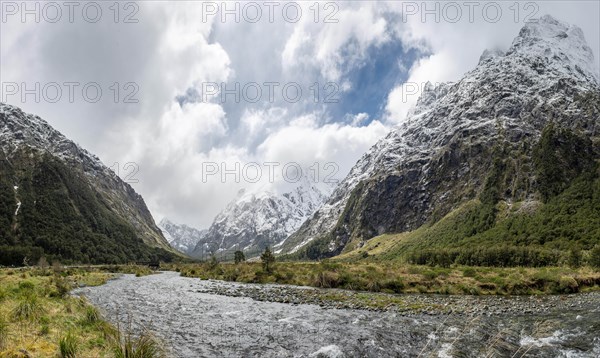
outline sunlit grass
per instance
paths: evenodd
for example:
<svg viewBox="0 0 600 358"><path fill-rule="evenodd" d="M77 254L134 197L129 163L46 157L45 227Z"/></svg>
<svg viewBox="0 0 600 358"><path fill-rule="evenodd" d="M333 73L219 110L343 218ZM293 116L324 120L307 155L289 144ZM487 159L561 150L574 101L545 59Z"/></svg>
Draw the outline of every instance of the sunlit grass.
<svg viewBox="0 0 600 358"><path fill-rule="evenodd" d="M0 269L0 357L66 357L91 358L114 357L121 344L119 339L115 339L118 330L103 319L99 311L84 299L71 296L67 293L72 287L101 285L115 275L108 272L91 271L80 269L62 269L58 272L48 269L31 268L22 270L8 269ZM152 336L145 337L137 344L138 335L128 332L121 332L120 335L128 335L136 348L133 352L151 352L148 341ZM122 269L144 274L148 272L137 266ZM129 357L162 357L159 355L130 355Z"/></svg>

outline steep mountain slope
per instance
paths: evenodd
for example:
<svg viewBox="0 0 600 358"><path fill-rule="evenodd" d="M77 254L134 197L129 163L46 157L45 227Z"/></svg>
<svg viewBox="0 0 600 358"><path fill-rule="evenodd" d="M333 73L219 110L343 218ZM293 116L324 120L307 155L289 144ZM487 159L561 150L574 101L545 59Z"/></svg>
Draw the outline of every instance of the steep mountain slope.
<svg viewBox="0 0 600 358"><path fill-rule="evenodd" d="M25 256L31 264L43 254L46 258L74 262L89 262L100 263L155 259L171 259L175 254L156 225L141 196L119 178L96 157L84 150L51 127L39 117L23 113L18 107L0 103L0 229L1 263L21 265Z"/></svg>
<svg viewBox="0 0 600 358"><path fill-rule="evenodd" d="M190 254L195 248L198 242L206 236L208 230L199 230L183 224L176 224L165 218L160 221L159 226L170 245L177 250L183 253Z"/></svg>
<svg viewBox="0 0 600 358"><path fill-rule="evenodd" d="M579 176L594 172L598 151L600 87L592 53L580 29L547 16L525 25L506 53L485 51L477 67L458 82L427 86L407 120L374 146L358 162L322 208L286 241L282 251L311 259L331 256L360 247L364 241L381 234L412 231L426 224L434 223L466 202L477 199L477 207L471 211L469 231L457 233L451 238L459 240L492 228L496 223L499 204L522 202L532 207L549 200L566 188ZM544 147L542 134L545 130L550 138Z"/></svg>
<svg viewBox="0 0 600 358"><path fill-rule="evenodd" d="M286 239L292 233L326 201L332 189L331 185L323 183L317 183L312 179L305 176L289 191L283 194L269 192L249 193L241 191L236 199L229 204L215 219L204 238L200 240L193 252L193 256L200 257L205 257L209 254L219 252L225 254L240 250L244 251L248 257L256 256L267 246L273 247L277 251Z"/></svg>

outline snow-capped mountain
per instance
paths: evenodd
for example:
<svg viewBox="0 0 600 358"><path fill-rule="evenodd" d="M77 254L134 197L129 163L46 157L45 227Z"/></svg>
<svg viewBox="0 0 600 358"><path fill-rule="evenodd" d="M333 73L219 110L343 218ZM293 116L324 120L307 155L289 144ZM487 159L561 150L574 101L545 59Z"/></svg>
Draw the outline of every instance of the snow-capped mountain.
<svg viewBox="0 0 600 358"><path fill-rule="evenodd" d="M25 242L37 235L68 231L74 236L85 237L98 245L96 252L79 252L71 250L69 259L76 261L101 260L104 256L121 261L136 258L142 259L149 257L134 250L138 249L147 251L140 244L173 252L155 223L141 196L96 157L67 138L38 116L27 114L17 107L0 102L0 176L10 190L12 196L16 196L15 203L18 207L18 217L14 218L9 235L32 247L40 244L51 255L53 250L65 257L67 250L55 246L51 241L59 238L45 239L38 237L34 244ZM118 243L128 253L122 254L111 244L99 249L104 239ZM114 253L104 253L104 249L110 251L113 246ZM86 244L85 251L95 249ZM120 239L136 241L120 243Z"/></svg>
<svg viewBox="0 0 600 358"><path fill-rule="evenodd" d="M305 257L314 258L335 255L350 245L359 245L365 240L384 233L409 231L436 220L467 200L477 197L490 177L496 158L501 158L509 168L516 168L512 176L507 174L501 195L508 200L520 200L536 195L536 179L532 171L531 149L538 140L543 129L551 122L582 132L591 137L597 137L599 133L597 106L599 78L592 51L587 45L580 28L563 23L549 16L545 16L524 26L507 51L485 51L477 67L457 82L426 86L418 102L405 121L372 147L358 162L325 204L286 241L282 251L290 253L301 251Z"/></svg>
<svg viewBox="0 0 600 358"><path fill-rule="evenodd" d="M184 253L189 254L193 251L199 241L203 239L209 230L201 230L190 227L184 224L176 224L165 218L160 221L159 226L170 245L177 250Z"/></svg>
<svg viewBox="0 0 600 358"><path fill-rule="evenodd" d="M265 191L254 193L241 190L236 198L220 213L216 217L204 238L200 240L194 250L193 255L199 257L204 257L208 254L218 252L232 252L238 250L244 251L247 257L255 256L267 246L273 247L277 252L290 234L297 230L326 200L333 189L333 184L318 183L308 176L304 176L283 194Z"/></svg>

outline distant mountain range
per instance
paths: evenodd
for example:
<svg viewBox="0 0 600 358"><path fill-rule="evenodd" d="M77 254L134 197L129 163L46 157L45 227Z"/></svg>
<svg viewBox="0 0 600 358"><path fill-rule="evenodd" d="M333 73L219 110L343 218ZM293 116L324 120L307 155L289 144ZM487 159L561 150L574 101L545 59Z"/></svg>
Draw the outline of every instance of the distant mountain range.
<svg viewBox="0 0 600 358"><path fill-rule="evenodd" d="M289 235L299 228L302 223L314 213L328 197L333 189L333 184L319 183L307 176L303 176L298 182L291 185L287 192L280 194L274 192L262 191L255 193L240 191L235 199L222 211L217 215L209 229L205 230L197 230L184 225L176 225L165 219L159 225L170 241L172 246L194 257L205 258L213 254L217 254L224 258L230 258L236 250L244 251L247 257L258 256L268 245L277 252Z"/></svg>
<svg viewBox="0 0 600 358"><path fill-rule="evenodd" d="M206 236L208 230L199 230L183 224L176 224L165 218L161 220L158 225L167 240L172 247L181 252L189 255L193 252L198 242Z"/></svg>

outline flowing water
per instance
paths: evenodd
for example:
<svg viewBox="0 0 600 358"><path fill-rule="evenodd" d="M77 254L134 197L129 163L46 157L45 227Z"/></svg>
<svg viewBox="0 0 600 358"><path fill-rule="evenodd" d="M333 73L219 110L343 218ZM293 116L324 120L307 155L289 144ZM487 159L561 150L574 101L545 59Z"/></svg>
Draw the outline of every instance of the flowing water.
<svg viewBox="0 0 600 358"><path fill-rule="evenodd" d="M239 284L180 277L178 273L167 272L159 274L142 277L125 275L102 286L78 289L73 293L85 296L102 311L108 320L122 325L129 323L138 328L143 325L165 341L172 356L177 357L541 357L600 357L600 304L554 310L545 313L525 314L483 315L479 314L403 315L399 313L359 310L325 309L315 305L298 305L255 301L250 298L225 296L203 292L207 285L239 286ZM482 305L494 305L493 300L510 300L506 298L481 298ZM593 295L593 301L600 303L599 295Z"/></svg>

